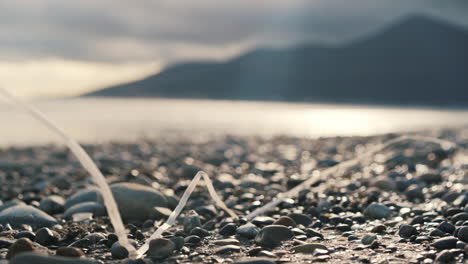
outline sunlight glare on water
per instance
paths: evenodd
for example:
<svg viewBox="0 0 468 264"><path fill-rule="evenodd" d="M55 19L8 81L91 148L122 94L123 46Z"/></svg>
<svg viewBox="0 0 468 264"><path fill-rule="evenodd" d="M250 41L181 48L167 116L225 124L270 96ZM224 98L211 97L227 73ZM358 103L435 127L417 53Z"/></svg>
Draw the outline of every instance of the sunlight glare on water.
<svg viewBox="0 0 468 264"><path fill-rule="evenodd" d="M33 102L36 106L72 136L80 141L90 143L94 142L122 140L128 141L143 137L154 138L178 135L188 136L202 134L222 134L271 136L282 135L308 137L360 135L367 135L464 125L468 124L468 111L366 106L322 104L310 104L197 100L153 99L125 99L79 98ZM0 101L0 145L14 145L60 143L57 139L33 119L13 106Z"/></svg>

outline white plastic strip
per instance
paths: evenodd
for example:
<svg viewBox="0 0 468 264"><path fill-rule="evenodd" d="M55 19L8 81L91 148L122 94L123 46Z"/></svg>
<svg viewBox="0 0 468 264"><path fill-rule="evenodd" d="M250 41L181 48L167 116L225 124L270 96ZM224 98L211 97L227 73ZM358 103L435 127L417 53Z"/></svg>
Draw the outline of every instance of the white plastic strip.
<svg viewBox="0 0 468 264"><path fill-rule="evenodd" d="M401 136L396 138L379 145L353 159L340 163L334 166L321 171L321 173L306 180L292 189L286 192L279 194L276 198L265 205L255 210L246 216L249 221L257 216L261 215L277 206L281 202L288 198L297 196L301 191L310 187L314 183L320 179L325 179L335 172L339 170L347 169L358 164L363 161L369 158L388 147L397 143L407 140L414 140L427 141L432 142L438 144L445 149L449 149L456 146L456 144L452 142L435 138L430 137L416 136Z"/></svg>
<svg viewBox="0 0 468 264"><path fill-rule="evenodd" d="M150 241L157 238L161 236L163 232L173 225L186 204L190 196L201 179L203 177L204 180L211 197L220 208L224 210L232 217L238 219L237 215L227 207L217 194L211 181L208 175L204 171L199 171L194 177L185 191L178 204L174 210L170 215L167 221L162 225L147 239L145 243L138 251L138 258L142 257L146 252L148 250Z"/></svg>
<svg viewBox="0 0 468 264"><path fill-rule="evenodd" d="M117 205L110 189L104 177L96 165L82 147L74 139L70 137L62 130L42 113L32 105L16 98L3 88L0 88L0 93L5 97L20 107L42 123L51 131L60 137L70 149L85 169L89 172L94 183L98 186L103 198L104 204L107 210L108 215L120 242L129 252L130 257L136 257L136 250L129 242Z"/></svg>

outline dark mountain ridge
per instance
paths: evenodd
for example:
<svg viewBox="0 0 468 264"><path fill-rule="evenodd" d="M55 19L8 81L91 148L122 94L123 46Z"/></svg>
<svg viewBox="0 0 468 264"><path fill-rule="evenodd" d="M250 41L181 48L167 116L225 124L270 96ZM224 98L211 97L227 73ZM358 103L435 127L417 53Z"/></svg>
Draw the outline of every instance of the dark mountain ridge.
<svg viewBox="0 0 468 264"><path fill-rule="evenodd" d="M424 16L412 16L389 26L374 34L340 46L304 45L282 50L263 49L255 50L225 62L198 62L173 65L160 73L141 80L111 87L89 94L91 96L143 97L196 98L237 100L262 100L316 102L341 102L428 105L447 106L468 106L468 32L460 27Z"/></svg>

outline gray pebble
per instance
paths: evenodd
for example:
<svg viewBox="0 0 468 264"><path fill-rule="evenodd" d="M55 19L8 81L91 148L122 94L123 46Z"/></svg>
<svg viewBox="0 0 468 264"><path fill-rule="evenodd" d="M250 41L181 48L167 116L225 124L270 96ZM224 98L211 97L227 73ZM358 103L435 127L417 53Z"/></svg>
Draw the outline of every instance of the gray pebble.
<svg viewBox="0 0 468 264"><path fill-rule="evenodd" d="M49 214L55 214L63 212L64 208L65 201L63 197L56 195L52 195L50 196L45 198L41 200L39 207L41 210Z"/></svg>
<svg viewBox="0 0 468 264"><path fill-rule="evenodd" d="M268 247L275 247L280 245L282 241L285 241L293 238L294 236L293 232L288 228L284 226L280 225L269 225L262 228L255 238L255 241L258 245Z"/></svg>
<svg viewBox="0 0 468 264"><path fill-rule="evenodd" d="M79 203L72 206L67 209L64 213L64 218L68 219L72 218L74 214L85 213L92 213L95 217L104 216L108 213L107 212L105 208L102 204L95 202L85 202L83 203Z"/></svg>
<svg viewBox="0 0 468 264"><path fill-rule="evenodd" d="M97 202L99 201L101 196L99 190L93 187L93 188L81 190L76 193L66 200L65 204L64 205L64 209L66 210L74 205L81 203L88 202Z"/></svg>
<svg viewBox="0 0 468 264"><path fill-rule="evenodd" d="M417 229L413 226L404 224L399 227L398 235L401 237L405 238L409 238L414 235L417 235L418 233Z"/></svg>
<svg viewBox="0 0 468 264"><path fill-rule="evenodd" d="M95 260L72 258L57 256L49 256L36 253L29 252L25 253L19 254L10 260L10 264L33 264L31 263L38 264L98 264L101 262Z"/></svg>
<svg viewBox="0 0 468 264"><path fill-rule="evenodd" d="M235 245L224 245L226 246L222 246L216 249L215 250L215 254L223 255L228 254L230 254L234 252L240 252L241 248L239 246Z"/></svg>
<svg viewBox="0 0 468 264"><path fill-rule="evenodd" d="M165 196L154 188L143 185L134 183L119 183L111 185L111 189L120 211L122 218L126 221L138 221L142 222L153 217L154 207L167 207L167 201ZM138 197L138 199L134 198Z"/></svg>
<svg viewBox="0 0 468 264"><path fill-rule="evenodd" d="M5 225L9 223L12 227L18 228L22 225L29 225L35 228L44 227L50 227L58 223L55 218L38 209L31 206L23 205L17 205L4 210L0 214L0 224Z"/></svg>
<svg viewBox="0 0 468 264"><path fill-rule="evenodd" d="M251 223L247 223L237 228L237 232L240 236L245 237L251 239L255 237L258 233L260 229L255 225Z"/></svg>
<svg viewBox="0 0 468 264"><path fill-rule="evenodd" d="M364 245L368 245L372 244L373 241L377 239L377 236L375 235L365 235L361 240L361 241Z"/></svg>
<svg viewBox="0 0 468 264"><path fill-rule="evenodd" d="M468 226L463 226L465 227L460 228L458 231L457 235L458 239L459 239L464 242L468 242Z"/></svg>
<svg viewBox="0 0 468 264"><path fill-rule="evenodd" d="M184 221L183 226L184 224L184 230L188 235L191 231L191 230L195 228L196 227L201 227L201 221L199 216L194 210L190 210L186 215Z"/></svg>
<svg viewBox="0 0 468 264"><path fill-rule="evenodd" d="M44 246L50 245L58 240L58 234L46 227L43 227L36 232L36 242Z"/></svg>
<svg viewBox="0 0 468 264"><path fill-rule="evenodd" d="M436 240L431 244L436 248L441 250L444 249L449 249L456 248L457 238L453 237L445 237Z"/></svg>
<svg viewBox="0 0 468 264"><path fill-rule="evenodd" d="M365 209L363 213L365 217L372 219L380 219L387 218L391 215L392 211L386 206L382 204L376 203L372 203Z"/></svg>
<svg viewBox="0 0 468 264"><path fill-rule="evenodd" d="M162 238L158 238L150 241L148 252L147 250L147 255L152 258L160 259L164 259L172 255L173 254L176 247L175 243L168 239Z"/></svg>

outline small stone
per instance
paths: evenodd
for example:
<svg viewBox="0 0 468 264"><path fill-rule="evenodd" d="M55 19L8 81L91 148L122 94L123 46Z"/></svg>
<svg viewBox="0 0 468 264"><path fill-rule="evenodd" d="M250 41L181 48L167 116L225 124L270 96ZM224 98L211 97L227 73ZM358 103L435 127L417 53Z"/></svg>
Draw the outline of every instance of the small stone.
<svg viewBox="0 0 468 264"><path fill-rule="evenodd" d="M462 241L457 241L456 248L461 249L463 249L468 246L468 243L466 243Z"/></svg>
<svg viewBox="0 0 468 264"><path fill-rule="evenodd" d="M72 206L67 209L64 213L64 218L69 219L73 217L73 215L81 213L92 213L95 217L104 216L108 213L107 212L105 208L102 204L95 202L85 202L83 203L79 203Z"/></svg>
<svg viewBox="0 0 468 264"><path fill-rule="evenodd" d="M12 200L11 200L3 204L0 204L0 212L8 208L13 207L19 205L27 205L24 202L18 199L14 199Z"/></svg>
<svg viewBox="0 0 468 264"><path fill-rule="evenodd" d="M459 239L464 242L467 242L468 244L468 226L465 226L461 228L460 229L457 234L458 239Z"/></svg>
<svg viewBox="0 0 468 264"><path fill-rule="evenodd" d="M367 245L373 244L371 243L378 238L377 237L376 235L365 235L361 240L362 244Z"/></svg>
<svg viewBox="0 0 468 264"><path fill-rule="evenodd" d="M442 238L436 240L431 244L436 248L440 250L456 248L457 238L453 237L446 237Z"/></svg>
<svg viewBox="0 0 468 264"><path fill-rule="evenodd" d="M64 208L65 200L63 197L56 195L51 195L41 200L39 207L41 210L51 215L63 212Z"/></svg>
<svg viewBox="0 0 468 264"><path fill-rule="evenodd" d="M272 252L266 250L262 250L256 255L260 257L276 258L278 257L277 255Z"/></svg>
<svg viewBox="0 0 468 264"><path fill-rule="evenodd" d="M199 244L201 242L201 238L199 236L193 235L191 235L184 238L184 242L188 244Z"/></svg>
<svg viewBox="0 0 468 264"><path fill-rule="evenodd" d="M42 211L38 209L31 206L23 205L18 205L16 206L10 207L0 212L0 224L4 225L9 224L16 228L20 228L23 224L29 225L35 228L45 227L50 227L58 223L57 222L56 219Z"/></svg>
<svg viewBox="0 0 468 264"><path fill-rule="evenodd" d="M291 250L296 253L312 254L317 249L329 250L327 248L327 247L321 244L317 243L307 243L309 244L305 244L293 247Z"/></svg>
<svg viewBox="0 0 468 264"><path fill-rule="evenodd" d="M399 227L399 229L398 233L400 237L405 238L409 238L414 235L417 235L418 233L417 229L413 226L404 224Z"/></svg>
<svg viewBox="0 0 468 264"><path fill-rule="evenodd" d="M34 251L35 249L35 247L32 241L27 238L23 238L19 239L10 246L6 255L6 259L10 259L16 255L23 252Z"/></svg>
<svg viewBox="0 0 468 264"><path fill-rule="evenodd" d="M274 260L267 258L243 258L245 259L240 259L232 263L235 264L274 264L278 263Z"/></svg>
<svg viewBox="0 0 468 264"><path fill-rule="evenodd" d="M389 191L397 190L396 189L396 181L391 178L384 176L380 176L376 178L375 178L372 183L372 186L376 187L382 190Z"/></svg>
<svg viewBox="0 0 468 264"><path fill-rule="evenodd" d="M435 258L436 263L449 263L453 261L454 261L456 256L450 251L452 250L444 250L437 254L436 259Z"/></svg>
<svg viewBox="0 0 468 264"><path fill-rule="evenodd" d="M351 230L351 227L349 225L345 224L339 224L334 228L337 230L341 232L346 232Z"/></svg>
<svg viewBox="0 0 468 264"><path fill-rule="evenodd" d="M281 216L280 218L273 223L273 225L280 225L294 227L297 225L295 221L291 218L287 216Z"/></svg>
<svg viewBox="0 0 468 264"><path fill-rule="evenodd" d="M310 225L312 223L312 219L308 216L304 214L296 213L295 213L288 215L288 216L295 221L294 222L298 223L296 224L302 225L306 227Z"/></svg>
<svg viewBox="0 0 468 264"><path fill-rule="evenodd" d="M247 223L237 228L237 232L240 236L245 237L251 239L255 237L258 233L260 229L255 225L251 223Z"/></svg>
<svg viewBox="0 0 468 264"><path fill-rule="evenodd" d="M280 225L269 225L262 228L255 238L255 241L258 245L268 247L275 247L280 245L282 241L285 241L293 238L294 237L294 233L288 228L284 226Z"/></svg>
<svg viewBox="0 0 468 264"><path fill-rule="evenodd" d="M57 249L56 254L58 256L68 257L77 258L83 257L84 255L83 251L81 249L74 247L61 247Z"/></svg>
<svg viewBox="0 0 468 264"><path fill-rule="evenodd" d="M121 243L117 241L112 245L110 250L113 258L116 259L123 259L127 257L129 253L127 249L120 244ZM134 240L130 240L130 242L135 248L137 244L136 243Z"/></svg>
<svg viewBox="0 0 468 264"><path fill-rule="evenodd" d="M438 229L435 229L431 231L429 235L432 237L441 237L445 235L446 234L442 231Z"/></svg>
<svg viewBox="0 0 468 264"><path fill-rule="evenodd" d="M196 227L201 227L201 221L199 216L194 210L190 210L185 217L184 222L184 230L187 234L191 233L189 232Z"/></svg>
<svg viewBox="0 0 468 264"><path fill-rule="evenodd" d="M271 225L275 221L274 218L267 216L257 216L252 220L252 224L253 224L259 227L262 227L266 225Z"/></svg>
<svg viewBox="0 0 468 264"><path fill-rule="evenodd" d="M158 239L151 240L149 246L149 248L147 252L147 255L152 258L160 259L164 259L170 256L174 253L176 246L171 240L163 238L156 238Z"/></svg>
<svg viewBox="0 0 468 264"><path fill-rule="evenodd" d="M175 250L177 251L181 249L184 245L185 242L183 237L179 236L175 236L177 237L173 237L169 239L175 244Z"/></svg>
<svg viewBox="0 0 468 264"><path fill-rule="evenodd" d="M382 204L374 203L372 203L365 209L363 213L365 217L372 219L380 219L387 218L391 215L392 211L386 206Z"/></svg>
<svg viewBox="0 0 468 264"><path fill-rule="evenodd" d="M305 232L307 236L312 238L314 237L318 237L322 239L325 237L320 233L311 228L307 228L306 230L305 228Z"/></svg>
<svg viewBox="0 0 468 264"><path fill-rule="evenodd" d="M12 240L4 237L0 237L0 249L7 248L9 248L15 241L16 240Z"/></svg>
<svg viewBox="0 0 468 264"><path fill-rule="evenodd" d="M225 225L219 230L219 234L223 235L224 236L231 236L235 234L237 230L237 225L233 223L230 223Z"/></svg>
<svg viewBox="0 0 468 264"><path fill-rule="evenodd" d="M93 260L81 258L73 258L58 256L52 256L44 255L32 252L28 252L19 254L10 260L10 264L33 264L31 263L38 264L100 264L101 262Z"/></svg>
<svg viewBox="0 0 468 264"><path fill-rule="evenodd" d="M240 241L234 238L229 238L225 239L217 240L213 241L214 246L215 245L221 246L228 245L240 245Z"/></svg>
<svg viewBox="0 0 468 264"><path fill-rule="evenodd" d="M164 207L160 207L158 206L153 208L151 216L151 219L162 220L160 219L165 219L169 218L169 217L172 212L172 210L168 208Z"/></svg>
<svg viewBox="0 0 468 264"><path fill-rule="evenodd" d="M210 232L204 229L199 227L195 227L190 233L190 235L196 235L202 238L205 237L210 236Z"/></svg>
<svg viewBox="0 0 468 264"><path fill-rule="evenodd" d="M89 240L91 245L93 245L97 244L101 241L106 239L106 235L104 233L94 232L96 233L91 233L83 238Z"/></svg>
<svg viewBox="0 0 468 264"><path fill-rule="evenodd" d="M44 246L46 246L56 242L57 240L58 242L58 234L54 231L53 231L46 227L43 227L36 232L36 242Z"/></svg>
<svg viewBox="0 0 468 264"><path fill-rule="evenodd" d="M216 249L215 250L215 254L222 255L229 254L235 252L240 252L241 248L239 246L235 245L224 245L226 246L222 246Z"/></svg>
<svg viewBox="0 0 468 264"><path fill-rule="evenodd" d="M388 228L384 225L378 225L374 227L371 230L372 233L376 233L380 234L385 232L387 229Z"/></svg>
<svg viewBox="0 0 468 264"><path fill-rule="evenodd" d="M419 243L424 243L430 241L430 238L427 236L420 236L416 237L414 242Z"/></svg>
<svg viewBox="0 0 468 264"><path fill-rule="evenodd" d="M447 222L442 222L442 224L441 222L437 228L438 229L444 232L449 234L453 234L456 228L455 227L455 226Z"/></svg>
<svg viewBox="0 0 468 264"><path fill-rule="evenodd" d="M95 188L93 186L93 188L81 190L76 193L66 200L64 207L65 210L77 204L87 202L98 202L101 198L100 191Z"/></svg>
<svg viewBox="0 0 468 264"><path fill-rule="evenodd" d="M120 211L122 218L126 221L131 221L131 220L143 222L148 219L154 216L154 207L167 207L167 199L163 194L151 187L135 183L119 183L111 185L111 189ZM138 200L134 198L138 196Z"/></svg>
<svg viewBox="0 0 468 264"><path fill-rule="evenodd" d="M404 192L406 196L409 201L423 201L425 200L425 196L423 192L421 187L415 184L411 184Z"/></svg>
<svg viewBox="0 0 468 264"><path fill-rule="evenodd" d="M27 238L31 240L31 241L35 241L36 237L36 236L33 232L29 231L23 231L15 235L15 238L19 239L20 238Z"/></svg>
<svg viewBox="0 0 468 264"><path fill-rule="evenodd" d="M452 223L456 223L460 221L467 221L468 219L468 213L462 212L460 213L458 213L453 216L452 217L451 219Z"/></svg>
<svg viewBox="0 0 468 264"><path fill-rule="evenodd" d="M428 184L438 183L442 181L442 176L440 174L432 173L427 173L419 176L419 180Z"/></svg>

